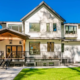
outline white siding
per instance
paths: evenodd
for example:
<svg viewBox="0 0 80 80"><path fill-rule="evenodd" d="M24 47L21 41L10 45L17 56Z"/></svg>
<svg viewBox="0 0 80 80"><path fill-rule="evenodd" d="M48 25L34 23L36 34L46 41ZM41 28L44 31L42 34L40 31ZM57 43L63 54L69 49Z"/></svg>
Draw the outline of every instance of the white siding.
<svg viewBox="0 0 80 80"><path fill-rule="evenodd" d="M32 14L29 18L25 19L24 24L25 22L25 34L27 34L31 36L32 37L61 37L61 20L59 19L46 8L43 6L41 8L36 11L36 13ZM40 23L40 32L34 32L36 33L29 32L29 23ZM50 28L51 32L49 33L50 32L46 32L46 23L50 23ZM53 32L53 23L57 23L57 32Z"/></svg>
<svg viewBox="0 0 80 80"><path fill-rule="evenodd" d="M65 42L64 47L64 49L63 58L73 59L72 58L74 59L74 64L76 62L80 62L80 42Z"/></svg>
<svg viewBox="0 0 80 80"><path fill-rule="evenodd" d="M30 56L37 57L43 57L41 56L46 55L49 59L49 57L53 57L54 54L57 54L55 55L59 54L60 51L61 53L61 41L57 40L26 40L26 51L29 51L29 42L40 42L40 50L41 54L39 55L29 55L29 53L26 53L27 58L28 57ZM47 42L54 42L54 52L47 52Z"/></svg>

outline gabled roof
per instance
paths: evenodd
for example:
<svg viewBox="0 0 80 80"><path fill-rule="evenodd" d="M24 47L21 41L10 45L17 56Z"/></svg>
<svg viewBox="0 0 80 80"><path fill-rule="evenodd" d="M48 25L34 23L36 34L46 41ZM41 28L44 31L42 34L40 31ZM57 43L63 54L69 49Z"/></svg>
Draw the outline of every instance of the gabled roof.
<svg viewBox="0 0 80 80"><path fill-rule="evenodd" d="M5 28L4 29L0 29L0 35L4 33L8 32L12 34L16 35L21 38L25 39L29 37L30 37L30 36L17 31L11 29Z"/></svg>
<svg viewBox="0 0 80 80"><path fill-rule="evenodd" d="M44 5L50 10L59 18L63 21L67 21L64 19L57 13L49 6L43 1L39 4L39 5L26 15L21 19L22 21L27 17L33 13L35 11L41 6Z"/></svg>

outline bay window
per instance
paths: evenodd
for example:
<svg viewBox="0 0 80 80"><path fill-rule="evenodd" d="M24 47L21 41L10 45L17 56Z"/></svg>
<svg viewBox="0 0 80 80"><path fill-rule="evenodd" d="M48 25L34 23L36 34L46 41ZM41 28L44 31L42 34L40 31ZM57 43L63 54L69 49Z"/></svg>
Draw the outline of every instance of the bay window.
<svg viewBox="0 0 80 80"><path fill-rule="evenodd" d="M22 25L14 24L8 24L8 28L11 29L21 32L22 32Z"/></svg>
<svg viewBox="0 0 80 80"><path fill-rule="evenodd" d="M68 34L76 34L77 32L77 26L75 26L69 25L71 26L67 25L65 27L65 33Z"/></svg>

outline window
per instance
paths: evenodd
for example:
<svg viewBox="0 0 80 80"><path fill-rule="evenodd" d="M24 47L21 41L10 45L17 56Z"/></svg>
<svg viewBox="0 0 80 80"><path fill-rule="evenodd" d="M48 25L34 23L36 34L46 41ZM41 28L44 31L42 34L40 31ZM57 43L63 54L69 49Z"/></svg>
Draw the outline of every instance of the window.
<svg viewBox="0 0 80 80"><path fill-rule="evenodd" d="M66 29L66 34L67 34L69 29L68 28L70 27L66 26L65 29L66 27L65 31Z"/></svg>
<svg viewBox="0 0 80 80"><path fill-rule="evenodd" d="M54 52L54 42L47 42L47 51L50 52Z"/></svg>
<svg viewBox="0 0 80 80"><path fill-rule="evenodd" d="M65 28L65 33L68 34L76 34L77 32L77 26L72 26L66 25Z"/></svg>
<svg viewBox="0 0 80 80"><path fill-rule="evenodd" d="M47 29L46 27L47 32L50 32L50 23L47 23L46 25Z"/></svg>
<svg viewBox="0 0 80 80"><path fill-rule="evenodd" d="M64 43L62 43L61 46L61 52L64 52Z"/></svg>
<svg viewBox="0 0 80 80"><path fill-rule="evenodd" d="M22 50L22 46L16 45L7 45L6 48L6 52L7 50L6 54L6 58L23 58L22 54L23 56Z"/></svg>
<svg viewBox="0 0 80 80"><path fill-rule="evenodd" d="M18 26L12 26L12 29L18 31Z"/></svg>
<svg viewBox="0 0 80 80"><path fill-rule="evenodd" d="M40 32L40 24L38 23L30 23L29 28L31 33L32 32Z"/></svg>
<svg viewBox="0 0 80 80"><path fill-rule="evenodd" d="M29 43L30 55L36 55L40 54L40 42L31 42Z"/></svg>
<svg viewBox="0 0 80 80"><path fill-rule="evenodd" d="M11 29L21 32L22 32L22 25L14 24L8 24L8 28Z"/></svg>
<svg viewBox="0 0 80 80"><path fill-rule="evenodd" d="M53 31L57 31L56 23L53 23Z"/></svg>

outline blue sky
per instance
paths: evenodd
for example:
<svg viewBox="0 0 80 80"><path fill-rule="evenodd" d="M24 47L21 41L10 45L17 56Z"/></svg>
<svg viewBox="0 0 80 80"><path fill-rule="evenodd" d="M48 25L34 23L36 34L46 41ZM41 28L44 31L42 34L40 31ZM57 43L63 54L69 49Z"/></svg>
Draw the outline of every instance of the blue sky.
<svg viewBox="0 0 80 80"><path fill-rule="evenodd" d="M21 21L19 20L34 8L41 2L43 1L41 0L0 0L0 21ZM69 22L74 23L80 23L80 0L43 0L53 9L66 20L67 24L68 22L71 23Z"/></svg>

